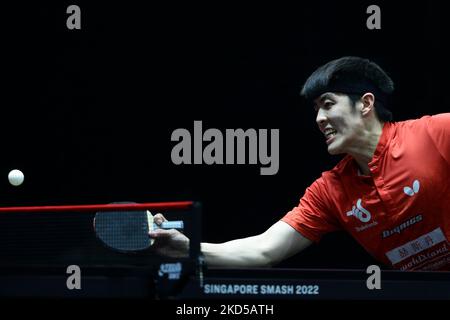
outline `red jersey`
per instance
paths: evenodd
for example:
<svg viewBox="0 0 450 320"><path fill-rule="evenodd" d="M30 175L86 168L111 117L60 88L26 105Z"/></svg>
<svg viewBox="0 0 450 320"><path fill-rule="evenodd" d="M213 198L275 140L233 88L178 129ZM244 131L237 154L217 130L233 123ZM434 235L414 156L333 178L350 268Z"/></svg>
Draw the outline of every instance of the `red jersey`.
<svg viewBox="0 0 450 320"><path fill-rule="evenodd" d="M371 176L359 176L357 162L347 154L332 170L325 172L307 189L298 206L286 214L281 220L287 223L308 239L318 242L325 233L341 229L348 231L370 254L380 261L401 270L450 270L450 113L426 116L419 119L400 122L385 123L377 147L369 165Z"/></svg>

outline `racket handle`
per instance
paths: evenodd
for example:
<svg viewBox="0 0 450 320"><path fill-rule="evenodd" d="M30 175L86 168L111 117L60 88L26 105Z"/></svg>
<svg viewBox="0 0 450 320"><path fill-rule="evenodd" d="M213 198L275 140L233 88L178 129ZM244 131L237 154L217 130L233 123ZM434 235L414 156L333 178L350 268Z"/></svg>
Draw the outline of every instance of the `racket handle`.
<svg viewBox="0 0 450 320"><path fill-rule="evenodd" d="M160 225L154 224L154 229L182 229L184 228L184 224L183 221L165 221Z"/></svg>

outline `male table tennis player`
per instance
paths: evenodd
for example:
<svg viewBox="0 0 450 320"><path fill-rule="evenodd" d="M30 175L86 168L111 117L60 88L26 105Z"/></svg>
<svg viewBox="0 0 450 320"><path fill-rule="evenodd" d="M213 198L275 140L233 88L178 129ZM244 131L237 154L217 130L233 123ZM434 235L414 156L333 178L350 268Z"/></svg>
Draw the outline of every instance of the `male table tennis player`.
<svg viewBox="0 0 450 320"><path fill-rule="evenodd" d="M236 267L252 267L273 265L299 252L314 242L318 242L324 234L340 229L346 230L373 256L381 262L401 270L450 270L450 113L427 116L417 119L392 123L392 114L387 108L387 101L394 89L393 81L376 63L357 57L343 57L321 66L308 78L300 94L313 103L317 112L316 121L319 128L323 133L329 154L347 154L333 169L325 172L307 188L298 205L267 230L259 235L218 244L202 243L200 247L209 266ZM156 249L159 253L173 256L185 254L190 240L176 230L158 230L149 234L156 239ZM165 219L162 215L156 215L157 224Z"/></svg>

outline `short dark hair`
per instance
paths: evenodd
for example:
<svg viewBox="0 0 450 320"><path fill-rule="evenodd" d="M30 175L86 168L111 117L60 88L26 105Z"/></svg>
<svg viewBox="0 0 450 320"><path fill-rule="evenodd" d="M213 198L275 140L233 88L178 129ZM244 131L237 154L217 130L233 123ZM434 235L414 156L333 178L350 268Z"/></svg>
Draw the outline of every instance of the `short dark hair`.
<svg viewBox="0 0 450 320"><path fill-rule="evenodd" d="M384 70L375 63L367 59L352 56L348 56L331 61L320 67L310 75L303 86L300 94L308 100L311 101L317 98L322 94L326 92L330 92L343 93L348 95L353 103L359 100L364 93L369 92L373 93L375 97L375 111L377 116L380 121L392 121L392 112L387 109L387 100L394 90L394 83Z"/></svg>

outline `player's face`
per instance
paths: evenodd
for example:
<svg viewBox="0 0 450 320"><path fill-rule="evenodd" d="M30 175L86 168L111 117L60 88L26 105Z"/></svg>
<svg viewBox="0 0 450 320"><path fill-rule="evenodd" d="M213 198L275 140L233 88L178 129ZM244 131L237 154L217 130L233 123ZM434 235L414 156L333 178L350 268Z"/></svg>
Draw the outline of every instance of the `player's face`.
<svg viewBox="0 0 450 320"><path fill-rule="evenodd" d="M358 106L354 107L351 101L347 95L327 92L323 94L315 100L315 108L317 112L316 122L324 135L326 143L328 146L328 152L331 154L336 154L347 153L354 148L363 124L361 114L358 110Z"/></svg>

